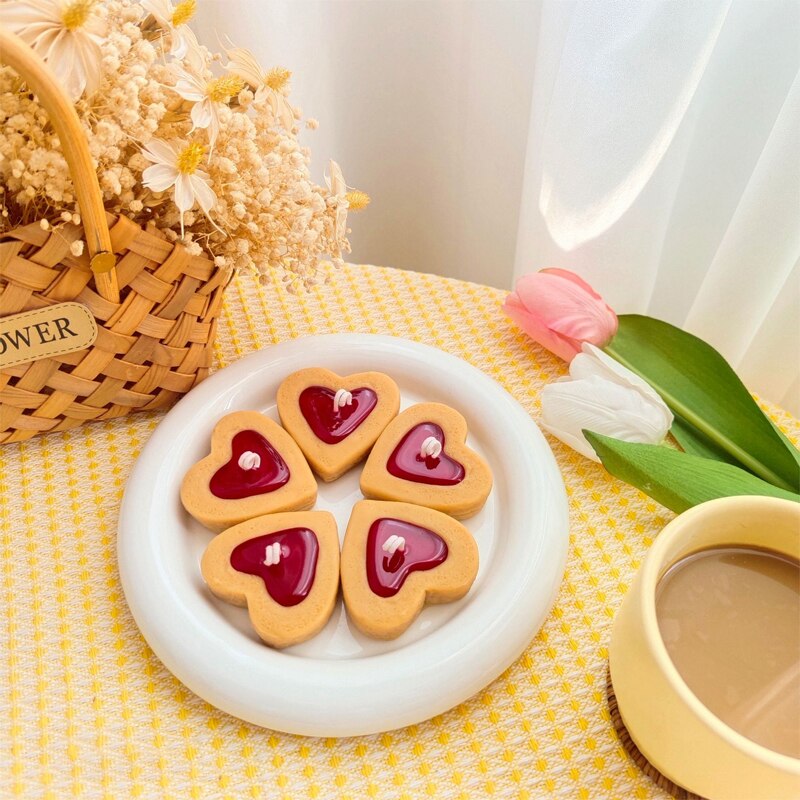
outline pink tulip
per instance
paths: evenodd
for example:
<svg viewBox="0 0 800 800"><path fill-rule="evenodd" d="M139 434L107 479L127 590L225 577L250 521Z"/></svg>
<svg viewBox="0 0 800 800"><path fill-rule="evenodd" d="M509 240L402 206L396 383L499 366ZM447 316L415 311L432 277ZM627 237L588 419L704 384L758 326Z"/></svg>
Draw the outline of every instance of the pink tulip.
<svg viewBox="0 0 800 800"><path fill-rule="evenodd" d="M550 268L523 276L517 282L515 290L509 294L504 303L504 312L521 327L527 335L565 361L569 362L581 351L582 342L588 342L600 348L608 343L617 331L618 321L616 314L588 284L575 274L564 269Z"/></svg>

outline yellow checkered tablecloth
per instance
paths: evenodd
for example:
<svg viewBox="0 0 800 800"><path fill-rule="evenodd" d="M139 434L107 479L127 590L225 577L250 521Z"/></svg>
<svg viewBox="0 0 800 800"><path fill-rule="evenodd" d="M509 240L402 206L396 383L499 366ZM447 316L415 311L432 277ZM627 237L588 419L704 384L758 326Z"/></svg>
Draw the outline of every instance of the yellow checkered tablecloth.
<svg viewBox="0 0 800 800"><path fill-rule="evenodd" d="M567 572L554 610L524 655L496 681L471 700L428 722L380 735L348 739L308 739L256 728L222 713L189 692L156 659L133 622L121 593L115 557L115 528L125 481L144 442L161 419L160 414L143 414L0 447L0 608L0 795L21 797L196 798L465 798L666 798L628 759L611 728L605 699L606 651L613 616L650 543L672 514L557 442L552 442L569 494L571 535ZM331 283L298 297L240 276L228 289L216 347L218 368L246 353L286 339L321 333L352 331L390 334L424 342L467 360L501 383L536 419L540 387L564 372L564 365L520 334L499 312L503 291L428 275L383 268L350 266L332 275ZM797 421L777 411L776 420L795 437L800 430Z"/></svg>

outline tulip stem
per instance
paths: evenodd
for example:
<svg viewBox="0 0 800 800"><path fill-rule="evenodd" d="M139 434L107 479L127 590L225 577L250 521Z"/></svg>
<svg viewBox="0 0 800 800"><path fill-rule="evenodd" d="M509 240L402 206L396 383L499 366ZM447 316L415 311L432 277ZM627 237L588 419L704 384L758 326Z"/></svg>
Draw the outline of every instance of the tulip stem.
<svg viewBox="0 0 800 800"><path fill-rule="evenodd" d="M620 363L644 379L655 389L670 408L688 423L700 431L730 454L753 473L775 486L791 492L796 491L793 486L756 458L736 444L705 420L694 410L681 402L660 386L617 351L610 344L602 349Z"/></svg>

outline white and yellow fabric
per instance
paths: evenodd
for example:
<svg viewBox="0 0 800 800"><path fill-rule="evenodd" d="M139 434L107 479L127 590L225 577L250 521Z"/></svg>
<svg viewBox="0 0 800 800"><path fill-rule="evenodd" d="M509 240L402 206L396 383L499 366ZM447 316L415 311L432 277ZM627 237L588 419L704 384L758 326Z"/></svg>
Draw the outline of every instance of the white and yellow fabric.
<svg viewBox="0 0 800 800"><path fill-rule="evenodd" d="M349 739L307 739L253 727L216 710L184 688L154 656L131 619L120 588L115 555L115 529L124 486L137 454L162 416L144 413L0 448L0 795L27 798L292 798L408 798L620 798L666 798L628 759L613 732L606 704L606 650L613 616L648 546L671 515L641 493L609 477L601 467L552 442L569 493L571 540L567 572L554 610L523 656L493 684L464 704L425 723L379 735ZM564 372L564 366L513 328L498 309L504 292L449 279L383 268L350 266L332 275L331 283L298 297L240 276L228 289L216 347L217 368L277 341L318 333L352 331L382 333L418 340L464 358L501 383L536 419L540 387ZM797 421L778 411L775 418L795 437L800 430Z"/></svg>

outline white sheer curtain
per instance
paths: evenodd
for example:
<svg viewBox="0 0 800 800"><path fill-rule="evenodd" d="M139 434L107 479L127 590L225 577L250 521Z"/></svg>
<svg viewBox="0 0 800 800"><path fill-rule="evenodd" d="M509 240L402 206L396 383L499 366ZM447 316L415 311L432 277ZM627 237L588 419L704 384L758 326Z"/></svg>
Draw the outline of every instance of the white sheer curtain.
<svg viewBox="0 0 800 800"><path fill-rule="evenodd" d="M503 287L511 284L526 152L539 11L538 4L502 0L200 0L198 30L206 41L230 39L253 50L267 65L282 64L293 71L292 98L308 116L319 118L321 129L302 134L312 150L315 177L320 180L329 157L341 163L347 182L370 193L374 200L367 213L351 216L353 251L352 260L446 274Z"/></svg>
<svg viewBox="0 0 800 800"><path fill-rule="evenodd" d="M700 2L544 3L542 11L515 273L550 264L575 269L603 293L614 309L652 314L699 334L720 349L752 388L800 413L800 3L706 0Z"/></svg>
<svg viewBox="0 0 800 800"><path fill-rule="evenodd" d="M331 155L340 161L349 182L369 191L375 199L369 213L354 220L354 260L436 272L505 287L520 273L554 264L577 270L598 288L618 311L651 313L702 335L721 350L752 388L800 414L800 4L794 0L628 0L515 2L503 0L205 0L199 24L205 36L230 38L254 50L266 64L280 63L296 71L293 96L309 115L320 117L322 129L305 137L313 150L317 177Z"/></svg>

